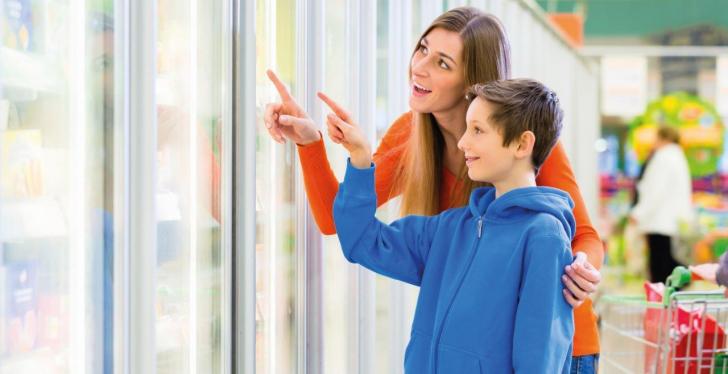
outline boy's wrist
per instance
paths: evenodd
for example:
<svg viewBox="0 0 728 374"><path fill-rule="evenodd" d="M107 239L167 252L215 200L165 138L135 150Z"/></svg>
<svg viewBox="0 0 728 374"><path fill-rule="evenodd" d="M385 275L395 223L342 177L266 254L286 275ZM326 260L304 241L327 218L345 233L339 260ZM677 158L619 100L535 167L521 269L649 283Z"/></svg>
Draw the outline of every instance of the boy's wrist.
<svg viewBox="0 0 728 374"><path fill-rule="evenodd" d="M364 147L353 151L350 153L351 165L359 169L365 169L371 167L371 153L368 148Z"/></svg>

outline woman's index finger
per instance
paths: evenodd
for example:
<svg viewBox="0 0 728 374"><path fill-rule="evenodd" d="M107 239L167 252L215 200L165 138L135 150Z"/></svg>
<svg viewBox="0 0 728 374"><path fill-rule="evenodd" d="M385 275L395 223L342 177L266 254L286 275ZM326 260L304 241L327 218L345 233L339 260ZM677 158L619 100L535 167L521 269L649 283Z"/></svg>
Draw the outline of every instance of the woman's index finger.
<svg viewBox="0 0 728 374"><path fill-rule="evenodd" d="M266 73L269 78L276 88L282 100L291 100L292 98L286 87L283 83L272 70L267 70Z"/></svg>

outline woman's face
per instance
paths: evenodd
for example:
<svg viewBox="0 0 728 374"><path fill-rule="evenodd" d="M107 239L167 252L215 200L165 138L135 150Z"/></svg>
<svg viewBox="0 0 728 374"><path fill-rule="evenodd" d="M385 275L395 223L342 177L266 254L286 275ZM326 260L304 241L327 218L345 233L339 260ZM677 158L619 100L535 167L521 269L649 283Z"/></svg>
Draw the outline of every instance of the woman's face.
<svg viewBox="0 0 728 374"><path fill-rule="evenodd" d="M410 96L409 103L412 110L422 113L435 113L448 111L463 103L466 88L464 78L462 57L463 45L461 38L458 33L439 28L435 28L422 38L417 50L411 60Z"/></svg>

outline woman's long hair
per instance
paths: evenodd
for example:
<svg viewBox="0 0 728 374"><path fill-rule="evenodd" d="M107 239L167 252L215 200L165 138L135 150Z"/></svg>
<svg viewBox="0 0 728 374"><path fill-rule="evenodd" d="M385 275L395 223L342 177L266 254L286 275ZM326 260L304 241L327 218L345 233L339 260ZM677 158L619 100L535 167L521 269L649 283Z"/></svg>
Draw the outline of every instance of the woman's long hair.
<svg viewBox="0 0 728 374"><path fill-rule="evenodd" d="M396 189L402 193L401 214L406 215L412 214L423 215L434 215L440 212L440 189L443 182L442 174L445 142L441 131L433 114L413 112L413 128L398 169ZM438 28L458 33L463 41L464 80L467 87L477 83L485 83L495 80L508 79L510 75L510 47L503 26L497 18L472 7L458 7L442 14L430 25L417 42L413 56L422 41L433 29ZM464 160L459 170L452 170L462 183L451 198L452 207L465 205L472 190L485 184L469 180Z"/></svg>

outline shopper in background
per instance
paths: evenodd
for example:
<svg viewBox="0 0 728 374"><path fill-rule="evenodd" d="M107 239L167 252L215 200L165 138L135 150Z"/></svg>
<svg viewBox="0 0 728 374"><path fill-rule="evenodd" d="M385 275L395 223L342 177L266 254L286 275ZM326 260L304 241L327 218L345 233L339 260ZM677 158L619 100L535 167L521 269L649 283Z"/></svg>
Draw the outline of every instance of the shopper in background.
<svg viewBox="0 0 728 374"><path fill-rule="evenodd" d="M673 237L679 233L679 223L683 220L689 220L692 213L692 194L691 179L688 164L682 149L679 144L679 133L675 127L663 126L659 128L652 158L645 170L643 177L637 186L639 193L639 201L630 214L631 221L646 235L649 252L649 266L651 282L664 282L676 266L680 265L673 256L672 251Z"/></svg>
<svg viewBox="0 0 728 374"><path fill-rule="evenodd" d="M471 191L484 184L468 179L463 152L457 148L457 142L467 129L465 119L468 102L465 97L466 89L474 84L506 79L510 76L510 47L504 30L498 18L471 7L459 7L439 15L418 40L410 61L410 111L402 115L391 125L373 156L376 166L375 180L378 206L397 196L402 196L401 214L434 215L447 209L466 205ZM599 271L604 256L602 243L591 223L563 145L559 141L542 166L536 180L537 185L557 188L568 192L575 203L576 232L571 245L577 258L566 270L564 297L575 308L574 362L571 367L582 373L594 373L599 351L599 341L596 320L589 297L596 289L601 277ZM291 96L272 71L267 73L281 96L281 102L268 104L264 118L265 124L272 138L282 143L287 139L297 143L308 199L318 226L324 234L336 234L332 213L334 201L339 185L327 159L323 140L317 126Z"/></svg>

